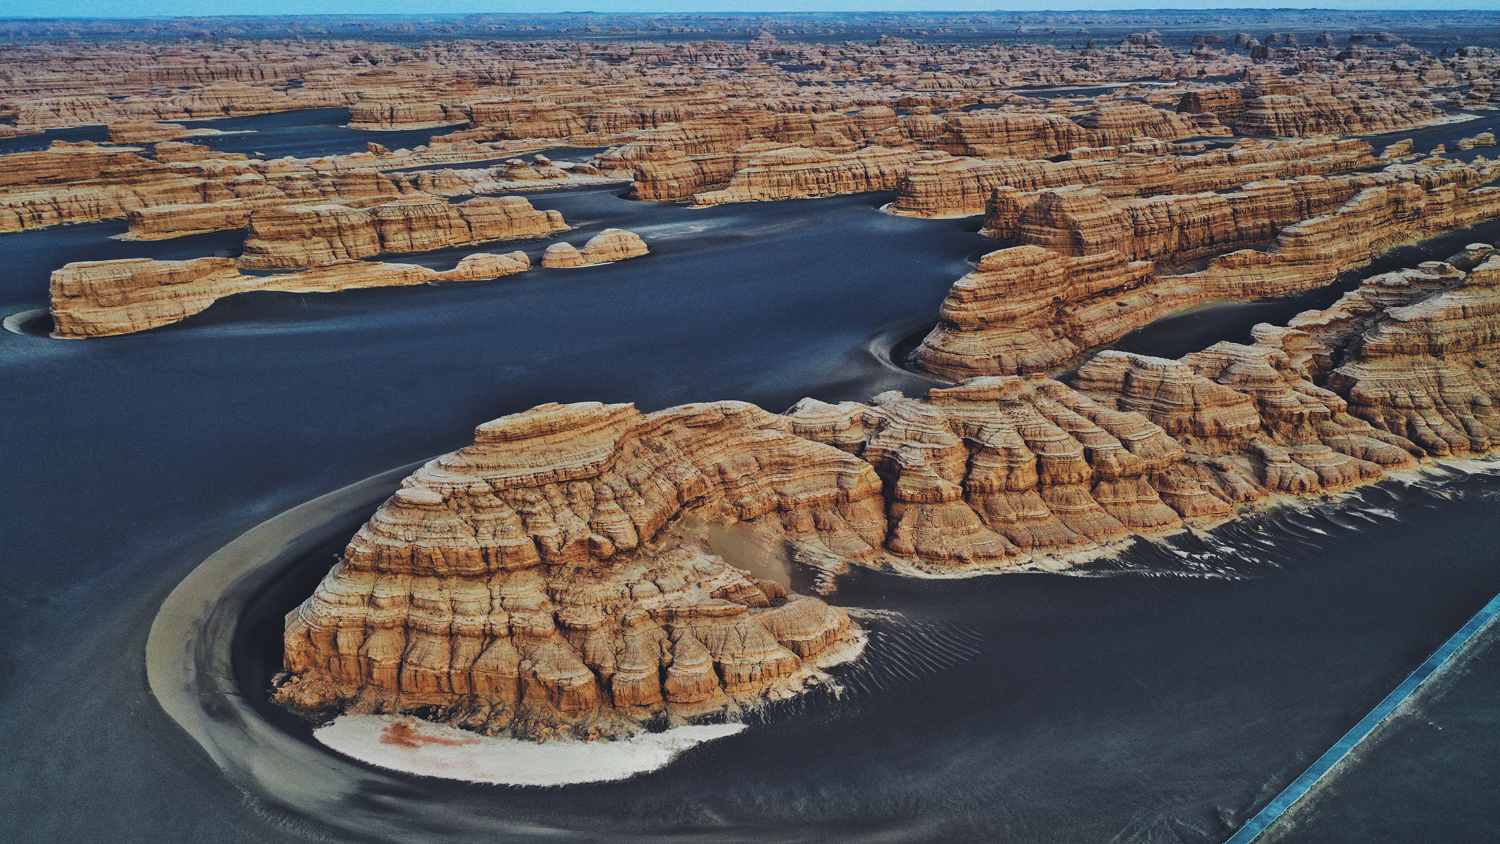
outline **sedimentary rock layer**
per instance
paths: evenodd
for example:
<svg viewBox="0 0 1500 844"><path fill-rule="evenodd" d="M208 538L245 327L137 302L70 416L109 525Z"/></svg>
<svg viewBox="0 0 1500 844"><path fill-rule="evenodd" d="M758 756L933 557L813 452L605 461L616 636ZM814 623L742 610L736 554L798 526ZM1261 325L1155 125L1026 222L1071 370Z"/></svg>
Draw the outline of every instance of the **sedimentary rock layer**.
<svg viewBox="0 0 1500 844"><path fill-rule="evenodd" d="M1194 155L1131 154L1107 160L1081 158L1059 161L1013 159L991 160L960 159L915 165L901 182L891 212L915 217L958 216L981 213L995 188L1009 188L1022 192L1073 185L1095 187L1111 198L1143 197L1234 189L1253 182L1324 175L1369 167L1379 163L1368 144L1358 140L1272 142L1244 140L1230 148L1210 150Z"/></svg>
<svg viewBox="0 0 1500 844"><path fill-rule="evenodd" d="M840 155L818 150L790 147L757 155L735 172L724 189L693 194L694 205L713 205L734 202L805 198L892 189L916 162L941 156L933 153L889 150L876 146Z"/></svg>
<svg viewBox="0 0 1500 844"><path fill-rule="evenodd" d="M618 736L661 714L678 721L794 693L824 664L850 655L859 637L843 612L737 569L715 554L711 525L734 526L768 541L790 541L804 559L835 569L849 562L913 572L989 571L1043 562L1054 567L1124 538L1218 521L1268 494L1311 495L1347 489L1434 456L1482 453L1499 446L1500 260L1477 244L1454 262L1375 277L1327 311L1303 313L1288 328L1257 327L1255 344L1221 343L1177 361L1106 351L1083 365L1069 383L1015 376L981 377L913 399L894 392L836 406L806 398L780 417L737 401L686 405L646 415L627 405L545 405L478 427L475 444L423 466L362 528L314 594L287 617L285 665L277 699L302 710L425 711L456 725L532 737L557 731Z"/></svg>
<svg viewBox="0 0 1500 844"><path fill-rule="evenodd" d="M892 213L920 217L953 216L982 213L995 189L1011 189L1024 193L1053 187L1076 186L1094 187L1113 199L1235 189L1257 181L1285 180L1313 175L1326 175L1379 164L1365 141L1242 141L1227 150L1210 150L1197 154L1132 154L1108 160L958 160L917 165L899 183Z"/></svg>
<svg viewBox="0 0 1500 844"><path fill-rule="evenodd" d="M233 258L204 258L185 261L134 259L70 263L52 274L50 295L54 337L83 338L131 333L173 323L204 310L224 296L260 290L295 292L332 292L347 289L490 279L525 271L531 264L523 251L506 254L477 253L463 258L453 270L439 271L415 265L344 260L331 262L300 273L253 276L240 273Z"/></svg>
<svg viewBox="0 0 1500 844"><path fill-rule="evenodd" d="M558 211L537 211L522 197L481 197L454 204L437 197L417 195L363 209L339 205L286 206L259 210L249 218L249 233L237 265L244 269L261 270L306 268L341 260L359 259L386 253L418 252L502 240L542 237L569 229Z"/></svg>
<svg viewBox="0 0 1500 844"><path fill-rule="evenodd" d="M977 269L956 284L941 308L940 322L914 354L913 362L923 370L955 381L977 375L1045 372L1062 366L1088 349L1104 345L1165 314L1206 301L1281 296L1326 284L1394 247L1500 215L1500 188L1467 188L1469 169L1451 169L1446 177L1430 170L1436 182L1429 190L1415 179L1362 189L1335 211L1284 227L1266 250L1244 249L1213 258L1206 269L1182 275L1167 275L1146 262L1131 262L1129 253L1113 250L1075 258L1031 244L987 254ZM1160 247L1145 238L1139 248L1157 258L1163 250L1194 246L1198 239L1168 239ZM1097 245L1073 239L1067 251L1091 252ZM1056 235L1057 229L1037 228L1038 238ZM1192 227L1175 232L1171 224L1162 229L1179 238ZM1126 244L1104 239L1097 248Z"/></svg>
<svg viewBox="0 0 1500 844"><path fill-rule="evenodd" d="M1465 187L1483 184L1500 172L1496 166L1475 167L1458 164L1430 162L1419 166L1395 165L1373 173L1252 182L1235 192L1223 191L1110 200L1100 188L1067 188L1026 193L998 187L987 204L984 234L1026 245L1039 245L1070 256L1117 250L1132 260L1153 260L1172 264L1241 247L1269 243L1284 227L1334 211L1366 188L1416 183L1430 189L1445 183Z"/></svg>
<svg viewBox="0 0 1500 844"><path fill-rule="evenodd" d="M795 693L816 677L816 667L857 654L860 637L845 612L729 565L696 532L679 530L685 512L723 521L747 521L780 535L819 537L849 556L872 556L882 539L880 482L870 466L852 455L789 434L786 420L740 402L682 406L645 416L630 405L546 405L478 427L475 444L430 463L412 476L355 537L316 593L286 619L286 667L291 677L278 688L277 699L300 708L381 711L436 707L462 725L535 737L568 724L616 735L662 715L679 721Z"/></svg>
<svg viewBox="0 0 1500 844"><path fill-rule="evenodd" d="M566 268L579 267L622 260L648 254L648 247L638 235L621 229L609 228L592 237L581 249L564 242L555 243L548 247L543 256L543 266L550 268Z"/></svg>
<svg viewBox="0 0 1500 844"><path fill-rule="evenodd" d="M1394 131L1420 125L1444 117L1444 112L1427 99L1409 93L1380 86L1347 86L1330 82L1301 82L1263 76L1244 93L1243 111L1232 122L1238 134L1298 137L1314 135L1363 134Z"/></svg>

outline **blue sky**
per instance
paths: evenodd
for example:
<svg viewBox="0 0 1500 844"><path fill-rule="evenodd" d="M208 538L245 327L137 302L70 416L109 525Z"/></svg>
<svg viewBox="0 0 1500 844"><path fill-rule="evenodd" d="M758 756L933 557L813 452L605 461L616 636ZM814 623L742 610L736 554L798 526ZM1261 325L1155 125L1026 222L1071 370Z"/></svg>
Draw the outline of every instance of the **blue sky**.
<svg viewBox="0 0 1500 844"><path fill-rule="evenodd" d="M439 14L493 12L535 13L590 10L632 13L838 11L951 11L1122 10L1137 9L1296 8L1294 3L1245 0L1044 0L1036 2L1008 2L1004 0L823 0L815 3L780 0L497 0L359 0L355 2L324 0L107 0L0 0L0 17L157 17L250 14ZM1452 0L1445 2L1422 0L1309 0L1305 7L1366 11L1411 10L1500 9L1500 0Z"/></svg>

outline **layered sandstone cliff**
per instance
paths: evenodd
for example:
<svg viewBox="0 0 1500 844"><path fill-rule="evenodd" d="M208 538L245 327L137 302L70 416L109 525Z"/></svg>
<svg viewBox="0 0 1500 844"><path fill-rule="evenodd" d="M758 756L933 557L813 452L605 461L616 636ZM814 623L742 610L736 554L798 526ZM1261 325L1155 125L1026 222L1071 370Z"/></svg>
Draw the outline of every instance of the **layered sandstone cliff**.
<svg viewBox="0 0 1500 844"><path fill-rule="evenodd" d="M734 173L726 187L721 190L695 193L692 198L694 205L712 205L735 202L807 198L892 189L916 162L944 157L933 153L898 151L875 146L840 155L820 150L792 147L767 152L756 156Z"/></svg>
<svg viewBox="0 0 1500 844"><path fill-rule="evenodd" d="M683 529L683 517L748 522L771 533L829 542L842 554L870 556L882 538L880 482L869 465L846 453L789 434L785 420L740 402L682 406L646 416L630 405L545 405L480 426L473 445L429 463L406 481L356 536L313 596L286 617L287 676L276 698L299 709L385 711L435 708L444 720L489 732L538 737L563 729L618 736L663 716L678 722L794 694L817 680L819 667L857 655L862 636L843 611L727 564L700 532Z"/></svg>
<svg viewBox="0 0 1500 844"><path fill-rule="evenodd" d="M1208 150L1195 155L1133 153L1109 159L1076 156L1064 161L1013 159L987 160L960 159L919 163L897 184L898 196L891 213L923 217L959 216L981 213L994 190L1005 187L1022 193L1074 185L1097 188L1112 199L1231 190L1254 182L1326 175L1371 167L1379 163L1367 142L1352 140L1316 140L1271 142L1244 140L1227 149Z"/></svg>
<svg viewBox="0 0 1500 844"><path fill-rule="evenodd" d="M1206 134L1228 134L1212 117L1190 119L1139 103L1108 103L1071 115L1005 111L953 112L938 116L921 107L900 118L887 108L802 116L770 114L747 108L701 117L687 123L662 126L599 158L598 165L608 171L630 171L634 179L633 196L653 201L689 199L705 204L752 199L790 198L891 188L916 162L948 160L949 155L995 157L1022 155L1039 159L1075 149L1113 149L1146 138L1159 142Z"/></svg>
<svg viewBox="0 0 1500 844"><path fill-rule="evenodd" d="M280 702L304 711L418 712L458 726L528 737L625 735L662 716L673 722L725 714L806 688L822 667L855 654L861 637L844 612L736 568L716 553L714 524L771 542L789 541L803 560L834 570L849 563L933 573L1067 565L1129 537L1215 523L1267 495L1321 495L1366 483L1434 456L1483 453L1499 446L1500 260L1478 244L1448 263L1377 276L1327 310L1299 315L1290 327L1258 326L1254 344L1221 343L1177 361L1106 351L1084 364L1068 383L1014 376L982 377L911 400L895 392L836 406L806 398L780 417L739 402L693 404L644 415L628 405L545 405L480 426L473 445L424 465L361 529L313 595L287 617Z"/></svg>
<svg viewBox="0 0 1500 844"><path fill-rule="evenodd" d="M250 291L329 292L356 288L401 286L448 281L471 281L497 278L527 270L531 266L525 252L504 254L478 253L464 257L453 270L439 271L417 265L338 260L296 274L242 275L232 258L205 258L183 261L131 259L71 263L51 274L50 302L55 338L88 338L131 333L174 323L204 310L220 298Z"/></svg>
<svg viewBox="0 0 1500 844"><path fill-rule="evenodd" d="M549 246L543 255L543 266L549 268L572 268L612 262L645 255L649 252L646 243L635 233L615 228L604 230L588 240L581 249L563 241Z"/></svg>
<svg viewBox="0 0 1500 844"><path fill-rule="evenodd" d="M522 197L481 197L454 204L437 197L415 195L365 209L340 205L286 206L259 210L249 217L249 232L238 265L251 270L291 269L315 266L335 261L365 258L385 253L417 252L503 240L543 237L569 229L558 211L537 211Z"/></svg>
<svg viewBox="0 0 1500 844"><path fill-rule="evenodd" d="M1224 241L1206 225L1216 218L1195 212L1174 223L1170 205L1139 219L1088 191L1064 191L1048 201L1060 207L1034 216L1034 226L1016 233L1054 248L1029 244L991 253L953 288L941 309L940 321L911 358L918 368L953 381L979 375L1043 372L1060 368L1087 350L1106 344L1168 313L1208 301L1281 296L1318 287L1396 247L1500 215L1500 188L1465 186L1484 177L1484 172L1456 165L1418 169L1385 184L1362 189L1334 211L1284 226L1266 249L1243 249L1213 258L1205 269L1183 275L1130 257L1173 258L1234 244L1242 234L1233 215L1221 218ZM1264 216L1274 205L1247 205L1252 237L1270 232L1276 220ZM1219 204L1218 197L1184 205L1187 210ZM1149 222L1135 239L1140 219Z"/></svg>
<svg viewBox="0 0 1500 844"><path fill-rule="evenodd" d="M1039 245L1067 255L1087 255L1116 249L1132 260L1155 260L1170 265L1201 256L1226 252L1240 247L1267 244L1285 227L1335 211L1365 189L1416 183L1431 188L1445 183L1465 187L1483 183L1497 172L1493 167L1479 169L1458 165L1433 167L1392 166L1376 173L1253 182L1239 190L1112 200L1099 188L1071 187L1027 193L997 187L987 205L983 233L1023 245Z"/></svg>
<svg viewBox="0 0 1500 844"><path fill-rule="evenodd" d="M1234 129L1239 134L1296 137L1315 135L1364 134L1394 131L1419 126L1442 118L1446 115L1428 99L1382 86L1345 86L1333 83L1303 82L1263 78L1246 92L1243 111L1234 119Z"/></svg>

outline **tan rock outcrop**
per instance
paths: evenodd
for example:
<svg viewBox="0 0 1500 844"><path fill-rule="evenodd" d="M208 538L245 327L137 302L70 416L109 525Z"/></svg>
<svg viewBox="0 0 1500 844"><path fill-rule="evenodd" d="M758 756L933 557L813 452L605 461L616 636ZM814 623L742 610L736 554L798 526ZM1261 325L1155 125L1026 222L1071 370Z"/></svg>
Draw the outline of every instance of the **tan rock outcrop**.
<svg viewBox="0 0 1500 844"><path fill-rule="evenodd" d="M1149 228L1137 242L1134 222L1125 228L1128 211L1111 207L1089 189L1054 192L1055 213L1033 215L1033 226L1017 233L1071 252L1095 253L1071 258L1060 252L1029 244L988 254L974 271L956 283L940 312L940 321L911 358L919 369L956 381L978 375L1037 373L1057 369L1091 348L1102 346L1164 315L1206 301L1281 296L1318 287L1396 247L1500 215L1500 188L1464 186L1486 178L1486 172L1459 164L1382 174L1400 177L1379 186L1363 189L1334 211L1284 227L1266 250L1244 249L1213 258L1206 269L1176 276L1154 268L1152 262L1128 260L1137 252L1159 259L1165 250L1189 248L1189 253L1222 245L1198 225L1213 216L1190 214L1181 227L1171 224L1155 229L1170 235L1158 241ZM1262 217L1250 233L1266 231L1270 222ZM1250 205L1252 219L1273 206Z"/></svg>
<svg viewBox="0 0 1500 844"><path fill-rule="evenodd" d="M787 147L757 155L735 172L724 189L693 194L694 205L713 205L734 202L805 198L892 189L917 161L946 157L936 153L887 150L877 145L842 155L799 147Z"/></svg>
<svg viewBox="0 0 1500 844"><path fill-rule="evenodd" d="M957 382L972 376L1042 372L1057 367L1091 347L1104 344L1112 326L1097 324L1077 314L1082 302L1127 300L1131 312L1158 315L1185 305L1177 298L1151 290L1152 266L1149 262L1129 262L1118 251L1073 258L1036 246L1022 246L989 253L982 258L975 270L956 282L941 307L939 324L916 351L913 361L922 370Z"/></svg>
<svg viewBox="0 0 1500 844"><path fill-rule="evenodd" d="M217 135L224 133L210 128L191 128L182 124L147 121L128 121L112 123L108 126L108 137L111 144L130 144L153 143L164 141L173 141L181 138Z"/></svg>
<svg viewBox="0 0 1500 844"><path fill-rule="evenodd" d="M123 217L127 210L155 204L201 202L205 198L201 181L175 172L142 156L139 148L101 146L87 142L72 144L58 141L43 151L18 153L0 157L0 232L17 231L58 224Z"/></svg>
<svg viewBox="0 0 1500 844"><path fill-rule="evenodd" d="M1347 360L1329 373L1328 387L1348 397L1351 414L1367 420L1378 429L1410 440L1435 457L1485 454L1500 446L1500 416L1494 407L1500 399L1500 261L1492 258L1468 274L1461 284L1406 305L1386 308L1382 316L1351 345Z"/></svg>
<svg viewBox="0 0 1500 844"><path fill-rule="evenodd" d="M1262 79L1245 93L1244 111L1233 121L1238 134L1292 137L1341 134L1365 134L1395 131L1422 125L1443 118L1445 113L1426 99L1382 86L1354 86L1347 88L1335 84L1297 83L1282 80Z"/></svg>
<svg viewBox="0 0 1500 844"><path fill-rule="evenodd" d="M638 235L625 230L610 228L602 231L593 237L580 249L565 242L551 244L544 253L543 266L549 268L571 268L611 262L642 256L649 253L647 245Z"/></svg>
<svg viewBox="0 0 1500 844"><path fill-rule="evenodd" d="M1417 177L1429 182L1430 172L1413 172L1403 168L1391 172L1249 183L1239 191L1157 196L1110 201L1101 189L1072 187L1026 194L997 188L987 208L983 234L1024 244L1042 246L1070 256L1117 250L1133 260L1158 260L1170 265L1205 255L1221 253L1240 247L1268 244L1284 227L1334 211L1364 189L1403 183Z"/></svg>
<svg viewBox="0 0 1500 844"><path fill-rule="evenodd" d="M349 108L349 128L371 131L390 131L440 127L465 123L469 119L462 109L435 102L407 102L375 99L352 103Z"/></svg>
<svg viewBox="0 0 1500 844"><path fill-rule="evenodd" d="M462 726L534 737L574 727L617 736L663 714L677 721L795 694L818 676L817 667L854 656L863 638L843 611L753 577L714 554L701 534L684 529L684 518L751 523L776 536L805 537L851 555L872 555L882 538L880 482L872 468L854 456L786 433L786 420L743 403L721 402L642 414L629 405L545 405L479 426L474 445L432 461L413 475L358 533L313 596L287 616L285 662L288 673L276 698L297 708L396 711L433 706Z"/></svg>
<svg viewBox="0 0 1500 844"><path fill-rule="evenodd" d="M916 164L898 185L898 197L890 211L907 216L960 216L984 212L987 201L996 188L1009 188L1022 193L1074 185L1096 187L1111 199L1230 190L1255 182L1325 175L1370 167L1378 163L1368 144L1362 141L1305 140L1272 142L1245 140L1230 148L1210 150L1194 155L1162 154L1131 154L1112 159L1075 158L1064 161L1010 159L933 161Z"/></svg>
<svg viewBox="0 0 1500 844"><path fill-rule="evenodd" d="M1213 113L1225 126L1232 126L1234 122L1245 110L1245 103L1240 88L1222 88L1210 90L1188 92L1183 95L1176 108L1179 113L1197 114L1202 113Z"/></svg>
<svg viewBox="0 0 1500 844"><path fill-rule="evenodd" d="M502 255L478 253L463 258L453 270L439 271L416 265L343 260L328 263L300 273L254 276L241 274L232 258L203 258L185 261L130 259L71 263L54 272L51 279L51 312L54 325L53 336L63 338L88 338L131 333L174 323L204 310L220 298L240 293L261 290L296 292L334 292L346 289L411 285L436 282L492 279L528 270L530 263L524 251Z"/></svg>
<svg viewBox="0 0 1500 844"><path fill-rule="evenodd" d="M1065 115L1019 111L987 110L950 113L943 117L941 130L928 142L933 148L957 155L985 158L1044 158L1059 155L1078 147L1116 146L1143 137L1167 141L1202 135L1229 134L1211 115L1181 115L1156 109L1142 103L1103 103L1098 107L1077 115L1075 119Z"/></svg>
<svg viewBox="0 0 1500 844"><path fill-rule="evenodd" d="M417 195L363 209L339 205L291 206L258 210L250 216L248 237L238 264L243 269L264 270L311 267L335 261L364 258L386 253L418 252L502 240L542 237L568 229L557 211L537 211L522 197L481 197L454 204L437 197Z"/></svg>

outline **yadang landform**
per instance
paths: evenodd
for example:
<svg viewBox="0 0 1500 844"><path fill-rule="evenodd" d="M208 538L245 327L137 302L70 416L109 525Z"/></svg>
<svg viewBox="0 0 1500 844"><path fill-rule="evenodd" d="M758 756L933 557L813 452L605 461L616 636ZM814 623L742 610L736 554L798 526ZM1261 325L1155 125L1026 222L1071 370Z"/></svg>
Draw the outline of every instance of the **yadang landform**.
<svg viewBox="0 0 1500 844"><path fill-rule="evenodd" d="M87 344L178 323L233 295L266 290L312 293L433 283L484 284L510 275L589 268L607 285L610 262L652 260L651 236L612 227L585 241L547 198L557 188L609 185L636 201L707 206L890 192L881 213L916 218L967 217L994 245L952 288L925 328L890 361L934 381L925 395L878 394L863 402L802 401L783 413L717 397L645 414L631 404L547 404L478 425L472 444L417 469L356 534L313 594L288 616L276 700L302 713L413 712L456 726L523 737L624 737L648 725L720 718L833 681L827 669L858 657L866 635L848 612L746 566L725 537L772 557L785 552L831 577L853 565L927 576L1064 568L1116 552L1130 538L1206 528L1286 497L1322 496L1500 446L1500 253L1460 232L1500 216L1500 161L1488 160L1500 54L1490 48L1353 30L1333 12L1315 38L1250 29L1238 18L1124 32L1110 16L1091 12L983 36L957 16L938 27L863 39L859 21L715 22L720 39L694 32L698 21L552 22L536 32L510 18L471 22L469 38L396 39L373 25L275 32L142 28L112 39L14 40L5 46L0 138L104 126L101 140L62 140L0 157L0 232L117 219L142 242L243 230L236 255L70 262L51 275L51 335ZM1193 308L1303 294L1359 275L1336 303L1169 360L1110 348L1135 330ZM365 151L303 159L217 151L215 119L334 108L370 137ZM1439 259L1371 271L1402 249L1459 235ZM472 248L452 269L436 270L402 256ZM391 149L383 137L430 129L427 143ZM1474 126L1442 145L1422 142L1436 127ZM546 239L539 267L519 247Z"/></svg>

